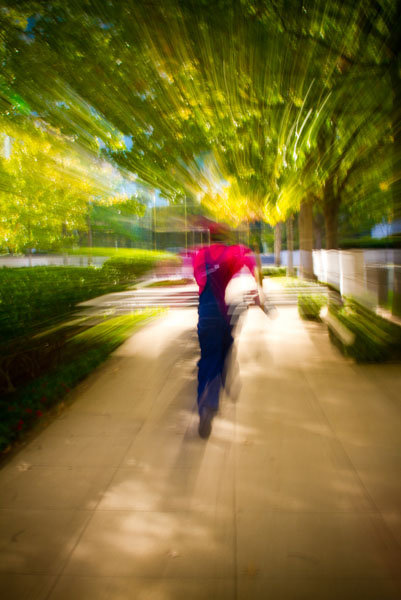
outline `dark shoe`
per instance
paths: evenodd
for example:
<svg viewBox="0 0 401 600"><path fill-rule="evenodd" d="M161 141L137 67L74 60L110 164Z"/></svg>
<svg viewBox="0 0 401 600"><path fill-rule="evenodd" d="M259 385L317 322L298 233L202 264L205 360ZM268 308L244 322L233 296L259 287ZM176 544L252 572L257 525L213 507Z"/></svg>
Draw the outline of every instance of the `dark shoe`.
<svg viewBox="0 0 401 600"><path fill-rule="evenodd" d="M208 407L204 407L201 412L198 430L200 437L206 440L210 435L212 427L212 420L216 412Z"/></svg>

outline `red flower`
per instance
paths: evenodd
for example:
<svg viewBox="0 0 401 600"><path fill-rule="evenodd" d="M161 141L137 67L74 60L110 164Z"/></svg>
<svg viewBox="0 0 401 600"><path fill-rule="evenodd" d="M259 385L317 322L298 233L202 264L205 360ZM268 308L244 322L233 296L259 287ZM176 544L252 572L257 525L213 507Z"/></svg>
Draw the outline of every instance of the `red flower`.
<svg viewBox="0 0 401 600"><path fill-rule="evenodd" d="M36 409L36 415L37 417L41 417L43 414L43 412L42 411L38 409L37 411Z"/></svg>
<svg viewBox="0 0 401 600"><path fill-rule="evenodd" d="M17 430L19 431L23 428L24 422L22 419L20 419L17 424Z"/></svg>
<svg viewBox="0 0 401 600"><path fill-rule="evenodd" d="M31 414L33 412L31 408L30 409L29 407L25 409L25 412L29 414Z"/></svg>

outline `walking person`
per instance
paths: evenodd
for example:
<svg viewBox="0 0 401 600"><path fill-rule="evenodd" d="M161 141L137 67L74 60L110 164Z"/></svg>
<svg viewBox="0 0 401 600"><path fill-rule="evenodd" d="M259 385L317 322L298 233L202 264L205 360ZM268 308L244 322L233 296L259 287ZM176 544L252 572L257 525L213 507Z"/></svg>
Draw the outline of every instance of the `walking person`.
<svg viewBox="0 0 401 600"><path fill-rule="evenodd" d="M261 274L257 267L255 257L249 248L238 244L230 245L228 241L229 231L221 226L217 226L211 233L212 245L201 247L196 253L193 260L194 276L199 288L198 327L198 333L201 355L198 365L198 383L197 400L200 419L199 424L199 435L203 438L208 438L211 432L213 418L219 408L219 396L222 383L225 361L233 341L231 316L225 298L226 289L230 281L243 267L247 267L259 285L261 281Z"/></svg>

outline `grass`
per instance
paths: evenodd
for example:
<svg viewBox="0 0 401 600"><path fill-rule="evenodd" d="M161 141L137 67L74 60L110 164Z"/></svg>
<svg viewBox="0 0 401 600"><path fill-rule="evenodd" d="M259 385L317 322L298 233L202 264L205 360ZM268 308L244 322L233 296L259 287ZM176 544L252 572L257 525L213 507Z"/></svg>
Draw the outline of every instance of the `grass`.
<svg viewBox="0 0 401 600"><path fill-rule="evenodd" d="M262 270L263 276L268 277L281 277L286 275L286 267L268 266L262 266Z"/></svg>
<svg viewBox="0 0 401 600"><path fill-rule="evenodd" d="M151 283L145 287L153 288L151 287L165 287L176 286L187 285L195 282L194 281L193 279L183 278L185 279L174 279L162 280Z"/></svg>
<svg viewBox="0 0 401 600"><path fill-rule="evenodd" d="M149 250L137 248L124 248L102 247L80 247L78 248L67 249L63 251L69 255L95 256L99 257L120 258L135 258L145 256L154 256L156 259L169 257L174 258L174 254L168 252Z"/></svg>
<svg viewBox="0 0 401 600"><path fill-rule="evenodd" d="M295 277L281 276L277 276L279 277L275 277L275 281L281 285L286 288L292 288L297 289L301 288L306 288L310 289L318 285L314 282L308 281Z"/></svg>

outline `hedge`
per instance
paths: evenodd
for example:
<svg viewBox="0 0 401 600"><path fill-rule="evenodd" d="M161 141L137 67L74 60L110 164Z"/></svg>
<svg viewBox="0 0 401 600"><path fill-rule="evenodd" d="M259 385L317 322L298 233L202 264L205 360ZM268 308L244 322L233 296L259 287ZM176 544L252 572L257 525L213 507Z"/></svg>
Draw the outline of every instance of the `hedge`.
<svg viewBox="0 0 401 600"><path fill-rule="evenodd" d="M126 283L134 282L136 279L141 277L161 263L176 266L180 265L181 259L172 254L157 252L142 251L138 250L135 255L131 257L127 256L120 256L109 258L103 265L102 270L108 279Z"/></svg>
<svg viewBox="0 0 401 600"><path fill-rule="evenodd" d="M92 267L38 267L11 268L3 267L0 271L0 337L3 342L15 338L32 334L37 328L52 324L56 318L60 318L67 314L77 303L107 292L117 290L120 282L110 277L108 273Z"/></svg>
<svg viewBox="0 0 401 600"><path fill-rule="evenodd" d="M160 263L179 263L180 259L168 253L132 249L130 257L112 258L106 261L101 269L90 267L59 266L10 268L4 267L0 269L0 338L3 343L22 336L29 336L39 328L52 325L55 321L66 317L77 303L103 294L121 289L133 282Z"/></svg>
<svg viewBox="0 0 401 600"><path fill-rule="evenodd" d="M395 237L378 238L374 238L369 236L358 238L346 238L341 240L339 244L340 249L384 249L395 248L399 247L399 240Z"/></svg>

